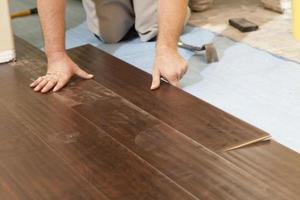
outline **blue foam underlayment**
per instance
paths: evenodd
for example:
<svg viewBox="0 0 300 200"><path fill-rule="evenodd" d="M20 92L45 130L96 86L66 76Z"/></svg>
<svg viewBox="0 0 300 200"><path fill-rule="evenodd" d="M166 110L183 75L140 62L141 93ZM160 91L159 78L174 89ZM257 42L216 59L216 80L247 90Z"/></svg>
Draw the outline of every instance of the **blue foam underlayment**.
<svg viewBox="0 0 300 200"><path fill-rule="evenodd" d="M204 55L195 55L191 52L180 49L181 55L189 61L189 68L187 74L181 82L184 90L237 117L271 134L274 140L300 153L300 64L280 58L261 50L259 50L243 43L233 41L227 38L203 29L194 27L187 27L181 37L182 41L195 45L201 45L205 43L214 42L219 54L220 62L208 65L204 61ZM75 47L85 44L91 44L149 73L150 73L154 59L155 42L141 42L138 37L116 44L104 44L94 37L92 33L88 31L86 24L84 23L76 27L67 31L67 48Z"/></svg>

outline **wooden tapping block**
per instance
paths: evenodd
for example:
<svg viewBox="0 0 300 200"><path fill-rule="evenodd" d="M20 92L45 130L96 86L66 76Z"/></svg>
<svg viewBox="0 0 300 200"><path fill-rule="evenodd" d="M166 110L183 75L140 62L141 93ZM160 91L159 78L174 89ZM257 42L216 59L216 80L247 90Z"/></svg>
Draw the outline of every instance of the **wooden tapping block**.
<svg viewBox="0 0 300 200"><path fill-rule="evenodd" d="M242 18L232 18L234 19L229 19L229 24L235 28L241 31L242 32L250 32L258 30L259 26L258 25L254 23L249 21L249 20Z"/></svg>

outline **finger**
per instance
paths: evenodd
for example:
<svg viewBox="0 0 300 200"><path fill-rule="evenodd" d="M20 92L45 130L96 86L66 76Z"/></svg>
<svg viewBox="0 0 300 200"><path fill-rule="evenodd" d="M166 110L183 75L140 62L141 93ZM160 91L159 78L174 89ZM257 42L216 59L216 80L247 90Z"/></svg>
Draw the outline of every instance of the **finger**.
<svg viewBox="0 0 300 200"><path fill-rule="evenodd" d="M78 67L78 68L75 72L75 74L84 79L89 79L93 78L93 75L91 74L89 74L83 70Z"/></svg>
<svg viewBox="0 0 300 200"><path fill-rule="evenodd" d="M65 79L60 79L55 86L53 90L53 92L57 92L58 91L66 85L69 79L70 78L63 78Z"/></svg>
<svg viewBox="0 0 300 200"><path fill-rule="evenodd" d="M187 68L186 66L183 73L186 74L188 70L188 66Z"/></svg>
<svg viewBox="0 0 300 200"><path fill-rule="evenodd" d="M155 90L155 89L159 88L160 84L160 74L159 70L154 70L152 75L152 79L151 90Z"/></svg>
<svg viewBox="0 0 300 200"><path fill-rule="evenodd" d="M188 65L186 61L185 60L184 65L181 71L180 72L179 80L181 80L186 73L187 73L188 69Z"/></svg>
<svg viewBox="0 0 300 200"><path fill-rule="evenodd" d="M182 72L178 73L177 78L179 80L181 80L184 75L184 74L183 70Z"/></svg>
<svg viewBox="0 0 300 200"><path fill-rule="evenodd" d="M40 77L38 78L30 84L30 87L34 87L38 85L43 79L44 78Z"/></svg>
<svg viewBox="0 0 300 200"><path fill-rule="evenodd" d="M181 87L179 81L177 80L175 81L169 81L170 84L176 87L180 88Z"/></svg>
<svg viewBox="0 0 300 200"><path fill-rule="evenodd" d="M172 76L174 77L170 77L168 80L168 82L172 85L176 87L180 87L179 82L179 77L177 76Z"/></svg>
<svg viewBox="0 0 300 200"><path fill-rule="evenodd" d="M43 93L45 93L52 89L57 83L57 81L55 80L50 80L43 88L41 91Z"/></svg>
<svg viewBox="0 0 300 200"><path fill-rule="evenodd" d="M185 68L181 74L180 75L180 81L183 77L187 72L188 68Z"/></svg>
<svg viewBox="0 0 300 200"><path fill-rule="evenodd" d="M36 92L41 90L48 82L48 80L44 79L34 88L34 92L35 90Z"/></svg>

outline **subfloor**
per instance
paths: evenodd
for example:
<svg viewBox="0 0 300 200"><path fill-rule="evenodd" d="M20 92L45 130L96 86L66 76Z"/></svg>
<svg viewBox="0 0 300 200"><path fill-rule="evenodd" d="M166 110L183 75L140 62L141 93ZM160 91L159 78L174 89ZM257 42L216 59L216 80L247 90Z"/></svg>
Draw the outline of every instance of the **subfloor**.
<svg viewBox="0 0 300 200"><path fill-rule="evenodd" d="M189 22L191 25L198 26L239 41L249 44L253 46L267 51L279 56L300 62L300 42L295 41L292 36L291 13L281 14L263 8L259 0L215 0L214 6L205 12L193 13ZM17 35L25 39L35 46L40 48L43 46L42 35L40 30L39 21L36 16L31 16L20 19L13 20L14 29ZM85 20L85 14L80 0L68 0L66 18L67 30L80 24ZM233 28L228 25L228 18L244 17L258 24L260 27L259 31L248 33L242 33ZM24 1L20 0L11 0L11 11L34 7L36 6L35 0L28 0Z"/></svg>
<svg viewBox="0 0 300 200"><path fill-rule="evenodd" d="M254 47L265 50L279 56L300 62L300 43L295 40L292 35L291 12L289 11L283 15L263 8L259 0L216 0L212 8L202 13L194 13L190 20L190 24L204 28L225 36L251 45ZM245 18L259 25L260 29L257 31L249 33L242 33L233 28L228 25L228 19L233 18L238 18L240 17Z"/></svg>

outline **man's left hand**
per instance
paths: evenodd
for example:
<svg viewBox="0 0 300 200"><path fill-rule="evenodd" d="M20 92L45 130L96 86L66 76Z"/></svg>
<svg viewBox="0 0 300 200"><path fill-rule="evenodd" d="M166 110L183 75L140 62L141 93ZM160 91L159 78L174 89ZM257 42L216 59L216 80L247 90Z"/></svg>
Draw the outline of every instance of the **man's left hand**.
<svg viewBox="0 0 300 200"><path fill-rule="evenodd" d="M176 50L170 49L162 49L164 50L159 50L158 49L153 68L152 77L152 81L151 90L155 90L155 89L159 88L161 78L165 79L167 81L172 85L178 87L180 87L179 81L180 81L186 72L187 70L187 62Z"/></svg>

